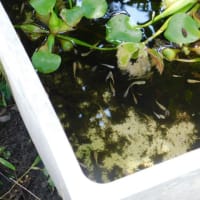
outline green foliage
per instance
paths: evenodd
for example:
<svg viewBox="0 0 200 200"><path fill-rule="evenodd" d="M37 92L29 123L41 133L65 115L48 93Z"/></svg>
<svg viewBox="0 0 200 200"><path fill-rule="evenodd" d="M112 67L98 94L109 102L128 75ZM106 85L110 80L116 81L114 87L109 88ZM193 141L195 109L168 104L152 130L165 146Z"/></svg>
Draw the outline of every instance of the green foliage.
<svg viewBox="0 0 200 200"><path fill-rule="evenodd" d="M71 27L67 25L64 21L60 19L54 11L53 12L52 10L51 15L49 19L49 23L48 25L51 33L54 34L66 32L71 30Z"/></svg>
<svg viewBox="0 0 200 200"><path fill-rule="evenodd" d="M2 165L7 168L13 171L17 170L16 169L14 165L8 161L8 160L10 156L10 152L5 149L5 147L0 147L0 156L1 154L0 159L0 165Z"/></svg>
<svg viewBox="0 0 200 200"><path fill-rule="evenodd" d="M77 25L81 20L83 16L83 9L82 11L81 7L76 6L71 9L67 9L65 8L61 10L61 16L64 21L70 26L73 27Z"/></svg>
<svg viewBox="0 0 200 200"><path fill-rule="evenodd" d="M48 31L44 29L43 29L40 27L33 24L26 24L18 26L20 29L27 33L48 33Z"/></svg>
<svg viewBox="0 0 200 200"><path fill-rule="evenodd" d="M5 167L11 170L15 171L16 170L15 166L8 161L1 157L0 158L0 164L1 164Z"/></svg>
<svg viewBox="0 0 200 200"><path fill-rule="evenodd" d="M200 37L200 33L197 22L190 16L185 13L178 13L174 15L173 15L170 20L167 28L164 34L164 35L169 41L174 42L178 44L186 44L191 43L197 41Z"/></svg>
<svg viewBox="0 0 200 200"><path fill-rule="evenodd" d="M7 102L11 99L11 92L7 82L6 81L3 77L0 77L1 81L0 79L0 106L6 107L7 106Z"/></svg>
<svg viewBox="0 0 200 200"><path fill-rule="evenodd" d="M59 55L52 53L48 52L38 51L39 52L35 52L32 57L32 61L34 66L38 71L47 74L45 73L50 73L56 71L59 67L61 63L61 57Z"/></svg>
<svg viewBox="0 0 200 200"><path fill-rule="evenodd" d="M105 14L107 10L107 2L104 0L100 0L96 1L92 0L83 0L82 3L82 7L84 16L89 19L93 19L103 17Z"/></svg>
<svg viewBox="0 0 200 200"><path fill-rule="evenodd" d="M130 24L130 17L127 17L129 16L123 14L119 14L111 18L108 22L106 26L106 30L107 32L106 37L107 41L111 42L112 43L119 44L122 42L140 42L142 38L142 34L141 30L135 27Z"/></svg>
<svg viewBox="0 0 200 200"><path fill-rule="evenodd" d="M42 15L46 15L50 14L50 13L53 9L56 3L56 0L30 0L30 5L35 9L38 14Z"/></svg>
<svg viewBox="0 0 200 200"><path fill-rule="evenodd" d="M105 0L94 1L92 0L83 0L81 6L76 6L70 9L67 9L65 8L61 10L61 16L64 21L70 26L73 27L77 25L81 20L84 17L91 19L99 18L104 16L107 10L107 4Z"/></svg>
<svg viewBox="0 0 200 200"><path fill-rule="evenodd" d="M105 35L101 35L101 41L97 40L95 44L90 44L77 38L71 37L71 32L79 32L79 24L83 19L98 25L98 20L93 20L106 16L108 9L108 4L106 0L101 0L97 1L91 0L82 0L80 4L75 4L72 0L66 2L62 1L58 3L56 0L30 0L29 3L34 9L36 13L32 20L27 20L29 23L16 26L16 27L21 29L33 39L36 39L42 36L45 36L45 40L32 56L32 61L35 68L42 73L51 73L57 70L61 63L60 50L67 52L73 49L75 45L83 46L94 50L109 51L117 50L116 56L119 68L124 70L131 66L131 63L134 59L136 62L143 63L142 58L144 58L145 62L157 68L160 74L162 73L164 68L163 59L170 61L186 61L189 56L193 53L199 54L199 50L196 48L189 46L200 39L200 33L199 29L200 25L200 21L199 12L200 4L198 0L163 0L162 4L164 9L161 13L157 15L151 20L142 25L132 25L129 16L124 14L119 14L111 16L105 22ZM170 42L174 43L176 48L171 47L163 48L154 48L150 49L148 46L149 42L153 40L161 34ZM143 35L146 27L163 20L160 27L156 31L156 32L144 41ZM200 58L199 57L188 60L188 62L199 62ZM145 56L141 56L141 47L145 52ZM90 36L95 38L95 34L99 35L99 33L92 34L90 29ZM41 23L35 23L35 21L41 21ZM184 55L187 58L179 58ZM99 47L97 45L104 43ZM44 27L40 26L44 23ZM62 6L57 5L62 4Z"/></svg>
<svg viewBox="0 0 200 200"><path fill-rule="evenodd" d="M123 43L118 46L117 55L118 65L121 70L125 70L127 67L132 58L134 58L134 56L139 50L139 48L140 44L136 43L126 42L128 43ZM137 55L136 56L137 58Z"/></svg>

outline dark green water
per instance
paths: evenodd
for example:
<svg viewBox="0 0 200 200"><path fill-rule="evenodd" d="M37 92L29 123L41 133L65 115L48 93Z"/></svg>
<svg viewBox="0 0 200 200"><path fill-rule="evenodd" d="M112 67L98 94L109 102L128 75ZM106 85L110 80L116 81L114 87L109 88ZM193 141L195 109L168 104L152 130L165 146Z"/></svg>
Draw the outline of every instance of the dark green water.
<svg viewBox="0 0 200 200"><path fill-rule="evenodd" d="M145 84L137 84L130 88L129 92L125 95L128 87L135 81L144 81L143 79L136 80L121 72L117 67L115 52L105 52L93 51L87 56L82 55L89 51L85 48L76 47L76 50L69 53L61 53L63 61L60 69L55 73L47 75L40 75L42 81L58 115L85 174L90 178L98 182L106 182L119 178L173 157L200 146L199 142L200 128L200 110L199 106L200 98L200 83L187 83L191 79L200 79L200 68L199 64L192 65L174 62L165 64L164 74L160 75L156 69L152 68L152 74L149 78L145 80ZM133 22L143 23L151 18L152 11L159 12L160 3L157 1L126 1L126 4L121 1L109 1L111 6L109 14L113 12L128 12L132 17ZM97 30L104 35L104 28L102 25L105 19L99 21L100 27L88 22L84 22L79 26L85 28L71 34L92 43L102 37L90 31ZM7 1L3 1L13 22L18 23L24 20L24 13L18 16L22 1L18 2L14 1L12 6ZM19 32L23 43L30 56L40 41L32 43L23 33ZM154 31L154 27L150 27L149 29L145 30L144 37L146 37ZM63 151L63 159L66 156Z"/></svg>

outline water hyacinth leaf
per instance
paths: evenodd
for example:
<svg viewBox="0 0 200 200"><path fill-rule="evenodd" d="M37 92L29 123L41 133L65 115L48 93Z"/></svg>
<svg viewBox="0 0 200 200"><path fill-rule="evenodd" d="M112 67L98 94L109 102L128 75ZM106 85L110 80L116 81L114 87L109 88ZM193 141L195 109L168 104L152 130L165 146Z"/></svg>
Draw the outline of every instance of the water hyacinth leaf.
<svg viewBox="0 0 200 200"><path fill-rule="evenodd" d="M197 41L200 37L200 32L198 28L198 25L194 19L190 16L184 13L176 13L170 20L168 26L164 34L165 38L172 42L180 44L188 44Z"/></svg>
<svg viewBox="0 0 200 200"><path fill-rule="evenodd" d="M162 4L165 9L168 8L178 0L163 0L162 3Z"/></svg>
<svg viewBox="0 0 200 200"><path fill-rule="evenodd" d="M61 20L53 10L51 13L51 15L49 21L49 29L52 31L50 32L55 34L58 33L63 33L71 30L71 26L70 28L62 19Z"/></svg>
<svg viewBox="0 0 200 200"><path fill-rule="evenodd" d="M83 11L81 7L76 6L71 9L65 9L67 8L62 9L60 15L65 22L70 26L73 27L77 25L79 23L83 16Z"/></svg>
<svg viewBox="0 0 200 200"><path fill-rule="evenodd" d="M15 166L6 160L4 158L0 157L0 164L1 164L5 167L14 171L16 170Z"/></svg>
<svg viewBox="0 0 200 200"><path fill-rule="evenodd" d="M138 44L136 43L126 42L128 43L122 43L122 44L118 46L117 53L117 55L118 67L122 70L126 69L133 55L134 54L139 50L138 48Z"/></svg>
<svg viewBox="0 0 200 200"><path fill-rule="evenodd" d="M36 52L35 52L32 57L32 62L34 66L39 72L47 74L47 73L51 73L57 70L59 67L61 63L61 57L59 55L48 52L40 51Z"/></svg>
<svg viewBox="0 0 200 200"><path fill-rule="evenodd" d="M84 16L89 19L93 19L103 17L105 14L107 10L108 6L106 0L100 0L96 1L92 0L83 0L82 2L82 6L81 6L83 10Z"/></svg>
<svg viewBox="0 0 200 200"><path fill-rule="evenodd" d="M123 42L140 42L142 38L142 33L140 29L136 28L130 24L130 17L126 15L122 14L120 14L111 18L108 22L106 26L106 40L113 43L117 44Z"/></svg>
<svg viewBox="0 0 200 200"><path fill-rule="evenodd" d="M43 15L48 15L53 9L55 5L56 1L57 0L30 0L30 2L31 6L35 9L38 14Z"/></svg>

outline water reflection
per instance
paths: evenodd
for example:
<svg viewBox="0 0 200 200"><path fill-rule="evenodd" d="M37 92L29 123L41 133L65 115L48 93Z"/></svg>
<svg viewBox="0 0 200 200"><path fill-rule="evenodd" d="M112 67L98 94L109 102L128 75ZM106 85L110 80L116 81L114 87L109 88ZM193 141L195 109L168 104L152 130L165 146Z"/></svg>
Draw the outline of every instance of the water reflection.
<svg viewBox="0 0 200 200"><path fill-rule="evenodd" d="M200 111L198 107L200 99L199 95L200 89L199 84L195 85L191 85L186 82L187 78L192 75L197 67L177 65L168 65L162 77L155 74L146 84L137 86L134 91L137 95L138 102L137 106L129 94L125 99L123 95L131 80L127 80L127 76L121 73L116 69L112 69L115 77L115 83L116 96L113 96L108 83L104 80L110 69L104 68L99 64L93 72L93 66L91 66L83 60L79 62L82 65L77 74L79 81L72 77L73 72L72 68L73 64L69 62L64 64L60 71L54 74L42 77L44 83L49 92L50 97L55 107L82 167L87 176L93 180L100 182L105 182L119 178L173 157L200 146L198 138L200 131L199 123L200 119L199 115ZM177 78L172 75L176 73L182 76ZM81 89L87 84L87 90ZM155 112L159 117L155 116ZM164 118L159 116L165 116Z"/></svg>

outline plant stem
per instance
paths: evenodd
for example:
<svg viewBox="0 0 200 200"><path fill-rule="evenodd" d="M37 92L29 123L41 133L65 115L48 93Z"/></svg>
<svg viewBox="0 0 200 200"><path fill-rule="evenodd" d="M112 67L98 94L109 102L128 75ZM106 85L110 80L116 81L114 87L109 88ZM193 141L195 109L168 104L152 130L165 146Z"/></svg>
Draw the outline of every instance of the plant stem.
<svg viewBox="0 0 200 200"><path fill-rule="evenodd" d="M26 191L34 197L35 199L40 200L42 200L34 194L23 186L23 185L20 184L20 180L21 182L23 178L32 170L33 170L36 165L39 165L37 164L41 161L40 160L39 156L37 156L31 166L26 170L22 176L21 176L16 180L15 180L12 178L8 178L2 173L0 171L0 176L1 174L4 178L5 177L10 181L14 183L10 189L5 193L1 196L0 195L0 199L5 199L5 198L13 189L16 185L17 185Z"/></svg>
<svg viewBox="0 0 200 200"><path fill-rule="evenodd" d="M147 43L155 38L165 31L165 29L166 29L171 18L170 16L161 27L150 37L145 40L144 43L147 44Z"/></svg>
<svg viewBox="0 0 200 200"><path fill-rule="evenodd" d="M181 62L191 63L200 62L200 58L186 59L184 59L178 58L174 60Z"/></svg>
<svg viewBox="0 0 200 200"><path fill-rule="evenodd" d="M56 35L56 37L61 39L66 40L78 45L90 48L91 49L103 51L112 51L118 49L115 47L97 47L96 45L92 45L76 38L70 37L71 36L62 35L58 34L60 35Z"/></svg>
<svg viewBox="0 0 200 200"><path fill-rule="evenodd" d="M186 12L194 6L198 1L199 0L179 0L175 2L169 7L160 14L158 15L154 18L148 22L142 25L138 25L138 27L143 28L148 26L158 21L159 21L164 18L181 11L182 12Z"/></svg>
<svg viewBox="0 0 200 200"><path fill-rule="evenodd" d="M73 4L72 0L69 0L69 2L70 10L73 6Z"/></svg>

